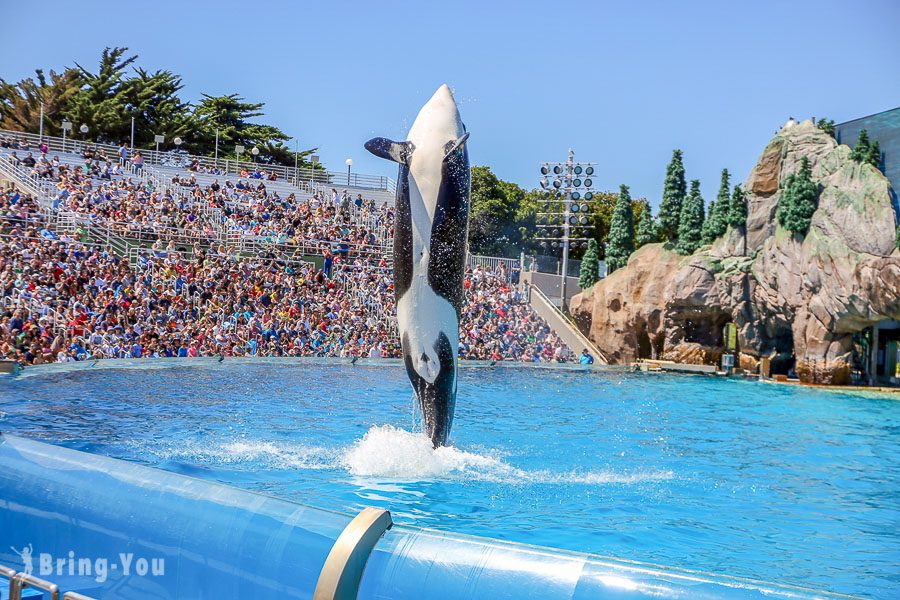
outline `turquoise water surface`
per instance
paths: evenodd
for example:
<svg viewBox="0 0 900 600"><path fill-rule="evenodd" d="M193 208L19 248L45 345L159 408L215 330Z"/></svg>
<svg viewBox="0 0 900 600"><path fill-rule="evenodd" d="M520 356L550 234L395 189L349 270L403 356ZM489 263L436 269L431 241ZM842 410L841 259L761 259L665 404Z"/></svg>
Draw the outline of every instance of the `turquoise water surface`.
<svg viewBox="0 0 900 600"><path fill-rule="evenodd" d="M848 394L738 380L569 369L463 367L451 447L433 451L425 438L411 432L415 418L410 387L402 367L278 361L177 362L170 360L133 362L126 368L35 369L0 384L0 430L87 451L105 454L332 509L353 512L370 505L389 508L397 522L877 598L900 597L900 402L890 396Z"/></svg>

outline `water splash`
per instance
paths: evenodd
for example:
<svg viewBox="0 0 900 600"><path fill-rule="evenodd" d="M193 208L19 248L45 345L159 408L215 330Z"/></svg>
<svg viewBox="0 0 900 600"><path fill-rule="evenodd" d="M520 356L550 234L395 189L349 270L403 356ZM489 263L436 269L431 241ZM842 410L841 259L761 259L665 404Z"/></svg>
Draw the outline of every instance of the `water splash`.
<svg viewBox="0 0 900 600"><path fill-rule="evenodd" d="M481 454L462 450L452 446L433 448L430 440L424 434L411 432L387 425L372 427L362 438L344 452L341 463L347 471L356 476L403 481L444 479L455 480L471 480L512 484L535 483L563 483L592 485L615 484L631 484L672 479L672 471L648 471L621 473L612 471L566 472L554 472L547 470L530 471L513 467L494 454L490 453Z"/></svg>
<svg viewBox="0 0 900 600"><path fill-rule="evenodd" d="M433 448L430 439L421 432L409 431L389 425L371 427L365 435L350 446L333 448L279 442L248 440L233 441L220 444L183 443L145 448L164 461L175 461L214 467L218 466L250 471L269 470L285 471L324 470L344 471L355 477L383 481L405 482L422 481L478 481L508 485L537 484L624 485L663 481L674 478L669 470L656 470L621 472L610 470L578 471L525 470L512 466L496 451L468 451L452 446Z"/></svg>

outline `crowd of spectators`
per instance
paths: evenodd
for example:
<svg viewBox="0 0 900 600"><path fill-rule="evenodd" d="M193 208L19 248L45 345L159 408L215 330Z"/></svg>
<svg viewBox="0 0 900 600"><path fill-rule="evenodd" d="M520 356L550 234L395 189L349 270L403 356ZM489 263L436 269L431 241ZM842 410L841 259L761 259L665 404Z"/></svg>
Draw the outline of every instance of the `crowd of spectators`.
<svg viewBox="0 0 900 600"><path fill-rule="evenodd" d="M103 358L266 355L273 356L400 357L396 328L392 271L384 249L390 242L394 207L335 190L307 195L269 191L265 176L197 182L193 172L175 176L165 188L131 172L126 161L91 152L80 165L65 164L41 151L39 158L15 156L32 174L53 184L53 209L73 213L124 238L151 232L156 236L132 262L75 234L58 233L45 221L34 198L13 188L0 195L0 298L5 299L0 320L0 356L31 364ZM466 302L460 324L460 357L465 359L561 362L573 359L568 348L533 311L504 272L490 272L478 267L466 271ZM268 250L245 258L221 242L221 226L266 240ZM300 259L313 240L324 259L318 267Z"/></svg>

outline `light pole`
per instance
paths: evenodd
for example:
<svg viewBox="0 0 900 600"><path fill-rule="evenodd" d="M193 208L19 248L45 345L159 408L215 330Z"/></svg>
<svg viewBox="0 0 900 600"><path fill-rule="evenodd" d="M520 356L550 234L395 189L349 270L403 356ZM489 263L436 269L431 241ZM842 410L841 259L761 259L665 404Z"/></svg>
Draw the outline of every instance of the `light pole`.
<svg viewBox="0 0 900 600"><path fill-rule="evenodd" d="M258 155L260 151L259 151L258 147L254 146L250 151L253 157L253 161L255 164Z"/></svg>
<svg viewBox="0 0 900 600"><path fill-rule="evenodd" d="M173 141L176 147L176 149L180 149L180 147L183 142L182 138L178 137L175 137Z"/></svg>
<svg viewBox="0 0 900 600"><path fill-rule="evenodd" d="M214 154L215 166L217 169L218 153L219 133L219 129L217 128L216 127L215 134L215 150Z"/></svg>
<svg viewBox="0 0 900 600"><path fill-rule="evenodd" d="M61 124L63 135L63 146L62 151L66 153L66 142L67 132L72 129L72 123L64 118Z"/></svg>
<svg viewBox="0 0 900 600"><path fill-rule="evenodd" d="M82 124L79 129L80 133L81 131L83 142L85 138L85 137L89 130L89 128L87 124Z"/></svg>
<svg viewBox="0 0 900 600"><path fill-rule="evenodd" d="M133 115L131 118L131 128L130 145L130 149L133 153L134 145L135 123L135 118Z"/></svg>
<svg viewBox="0 0 900 600"><path fill-rule="evenodd" d="M351 158L347 158L345 162L347 166L348 171L347 172L347 185L349 188L350 184L351 168L353 164L353 160Z"/></svg>
<svg viewBox="0 0 900 600"><path fill-rule="evenodd" d="M566 294L570 245L586 247L589 239L586 235L592 227L588 216L594 195L592 177L595 171L593 163L575 163L574 152L570 149L565 163L544 163L541 167L541 187L548 192L545 200L544 211L538 213L538 226L541 236L535 239L541 240L541 247L562 248L561 296L560 303L562 310L566 309Z"/></svg>
<svg viewBox="0 0 900 600"><path fill-rule="evenodd" d="M43 143L43 132L44 110L44 103L45 102L41 101L40 106L40 112L39 135L39 143Z"/></svg>

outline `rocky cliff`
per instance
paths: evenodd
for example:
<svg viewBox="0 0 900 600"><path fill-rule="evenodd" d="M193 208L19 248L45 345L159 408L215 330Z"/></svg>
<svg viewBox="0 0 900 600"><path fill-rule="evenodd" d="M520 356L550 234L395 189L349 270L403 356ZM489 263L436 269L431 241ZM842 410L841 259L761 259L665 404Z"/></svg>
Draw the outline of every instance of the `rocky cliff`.
<svg viewBox="0 0 900 600"><path fill-rule="evenodd" d="M746 228L730 229L723 237L689 257L679 256L661 243L644 246L630 257L628 265L573 299L570 310L591 339L614 361L627 362L640 357L657 357L689 362L715 362L722 352L722 326L732 321L737 327L740 365L753 370L761 356L796 360L796 369L802 381L817 383L847 383L850 375L853 334L882 320L900 319L900 252L895 248L897 216L892 205L888 180L876 168L850 160L850 150L807 121L800 123L789 122L768 144L743 186L748 199L749 213ZM785 177L798 171L803 156L809 158L819 190L818 205L808 234L802 238L778 227L775 215Z"/></svg>

